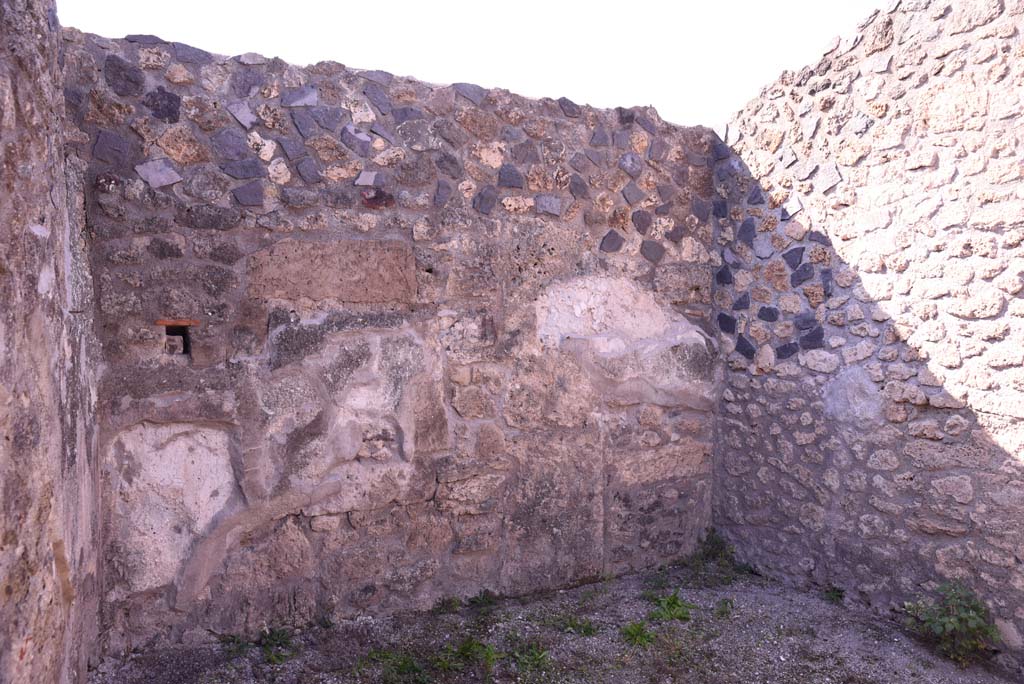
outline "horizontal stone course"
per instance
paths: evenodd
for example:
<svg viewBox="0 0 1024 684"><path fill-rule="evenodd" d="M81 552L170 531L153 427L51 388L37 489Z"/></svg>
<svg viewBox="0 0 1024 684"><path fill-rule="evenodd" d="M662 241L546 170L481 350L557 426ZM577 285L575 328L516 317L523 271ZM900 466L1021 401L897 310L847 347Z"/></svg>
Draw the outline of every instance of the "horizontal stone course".
<svg viewBox="0 0 1024 684"><path fill-rule="evenodd" d="M409 303L416 297L415 260L409 244L401 241L353 240L324 243L283 240L264 252L255 253L250 257L248 271L249 291L252 296L270 300L296 301L304 299L320 302L329 300L341 303Z"/></svg>

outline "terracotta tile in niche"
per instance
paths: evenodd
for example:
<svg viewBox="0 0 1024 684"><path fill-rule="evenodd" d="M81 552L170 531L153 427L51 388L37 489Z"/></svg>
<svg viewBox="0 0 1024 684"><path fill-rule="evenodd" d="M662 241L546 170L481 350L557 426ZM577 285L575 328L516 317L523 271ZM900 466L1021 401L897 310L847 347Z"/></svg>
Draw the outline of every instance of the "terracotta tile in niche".
<svg viewBox="0 0 1024 684"><path fill-rule="evenodd" d="M158 319L154 324L164 327L166 336L165 347L165 352L169 354L191 356L192 346L191 327L199 325L199 321L194 319L171 319Z"/></svg>

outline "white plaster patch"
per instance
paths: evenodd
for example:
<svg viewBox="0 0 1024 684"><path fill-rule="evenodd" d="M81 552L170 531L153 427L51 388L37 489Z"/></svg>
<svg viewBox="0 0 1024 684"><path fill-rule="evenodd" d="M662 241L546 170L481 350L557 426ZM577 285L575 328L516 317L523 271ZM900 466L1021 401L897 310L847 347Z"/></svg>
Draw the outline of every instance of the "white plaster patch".
<svg viewBox="0 0 1024 684"><path fill-rule="evenodd" d="M112 450L119 472L115 513L117 526L122 530L118 537L125 547L128 585L132 591L141 591L165 585L173 581L195 538L202 534L231 498L235 485L230 461L228 437L222 430L182 423L161 425L143 422L124 431L114 441Z"/></svg>
<svg viewBox="0 0 1024 684"><path fill-rule="evenodd" d="M590 338L600 352L621 353L634 346L654 339L675 338L677 344L686 342L703 344L706 338L696 326L684 319L674 316L659 304L651 292L643 290L628 279L593 276L580 278L551 287L536 301L537 331L540 342L547 347L559 347L564 340L572 338Z"/></svg>
<svg viewBox="0 0 1024 684"><path fill-rule="evenodd" d="M878 385L872 381L867 371L859 366L851 366L842 371L826 385L823 391L826 415L854 429L863 429L883 424L882 399Z"/></svg>
<svg viewBox="0 0 1024 684"><path fill-rule="evenodd" d="M668 406L684 405L709 410L715 351L711 340L697 325L659 303L654 294L639 287L629 279L594 276L578 278L549 288L536 302L537 338L540 347L568 352L579 358L595 386L601 387L607 398L613 404L651 403Z"/></svg>
<svg viewBox="0 0 1024 684"><path fill-rule="evenodd" d="M49 265L45 265L41 271L37 283L37 293L43 296L49 295L52 289L54 278L54 271Z"/></svg>

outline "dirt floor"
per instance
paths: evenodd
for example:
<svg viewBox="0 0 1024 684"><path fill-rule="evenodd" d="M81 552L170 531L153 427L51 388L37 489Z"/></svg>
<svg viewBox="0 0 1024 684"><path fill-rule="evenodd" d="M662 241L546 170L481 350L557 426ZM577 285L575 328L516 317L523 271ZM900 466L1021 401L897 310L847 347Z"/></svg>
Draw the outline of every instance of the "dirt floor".
<svg viewBox="0 0 1024 684"><path fill-rule="evenodd" d="M90 676L90 684L238 684L260 682L287 684L406 684L492 682L656 684L681 682L719 684L1000 684L1023 680L988 661L962 670L901 630L899 624L845 605L839 591L816 594L794 591L751 574L722 559L697 559L679 566L529 598L499 599L487 593L466 601L448 600L431 612L316 626L297 633L277 629L248 637L220 635L220 643L137 654L122 662L108 662Z"/></svg>

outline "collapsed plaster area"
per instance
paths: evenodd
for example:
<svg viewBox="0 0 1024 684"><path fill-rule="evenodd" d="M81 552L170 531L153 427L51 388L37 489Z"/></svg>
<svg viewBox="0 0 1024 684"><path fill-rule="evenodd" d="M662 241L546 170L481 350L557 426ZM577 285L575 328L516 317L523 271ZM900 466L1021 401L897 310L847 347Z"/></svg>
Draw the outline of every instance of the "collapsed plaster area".
<svg viewBox="0 0 1024 684"><path fill-rule="evenodd" d="M223 431L190 424L172 424L162 425L143 423L121 432L111 447L112 456L116 460L119 477L115 507L117 528L109 531L128 551L122 557L126 565L123 570L126 587L129 592L141 592L169 584L173 581L196 538L206 532L215 516L223 510L235 491L228 440Z"/></svg>
<svg viewBox="0 0 1024 684"><path fill-rule="evenodd" d="M883 401L880 389L863 366L852 366L842 370L821 389L824 399L824 415L848 431L880 428L884 423Z"/></svg>
<svg viewBox="0 0 1024 684"><path fill-rule="evenodd" d="M523 316L543 322L516 356L531 362L505 379L497 366L459 374L446 409L442 352L431 326L412 326L390 317L375 321L382 329L352 331L329 312L286 313L269 332L264 364L250 366L228 402L250 393L238 412L240 428L187 423L130 425L111 443L111 488L118 496L109 513L110 605L140 605L173 586L173 610L202 612L215 630L253 631L268 621L300 625L325 614L339 617L416 605L427 608L446 595L484 586L508 592L527 591L527 583L559 584L678 555L689 549L707 524L711 449L707 439L715 389L715 356L710 338L698 326L622 278L586 277L561 282L522 309ZM638 412L640 453L627 456L629 415ZM565 306L585 301L591 321L567 314ZM504 402L512 434L492 420ZM557 427L554 444L538 438L546 421ZM667 435L660 419L666 414L680 421ZM461 421L477 423L474 430L452 433ZM457 584L444 571L450 562L460 571ZM637 538L644 538L644 558L635 559ZM634 306L643 306L645 324L639 326ZM365 515L386 517L366 529ZM515 557L494 559L508 544ZM678 515L693 520L680 533ZM568 394L546 385L563 382ZM503 506L502 493L515 494Z"/></svg>
<svg viewBox="0 0 1024 684"><path fill-rule="evenodd" d="M716 398L715 373L717 350L711 336L691 320L658 303L656 296L627 279L592 276L553 285L536 302L537 336L542 347L562 350L574 356L607 401L621 405L648 403L672 407L684 406L698 410L710 410Z"/></svg>

